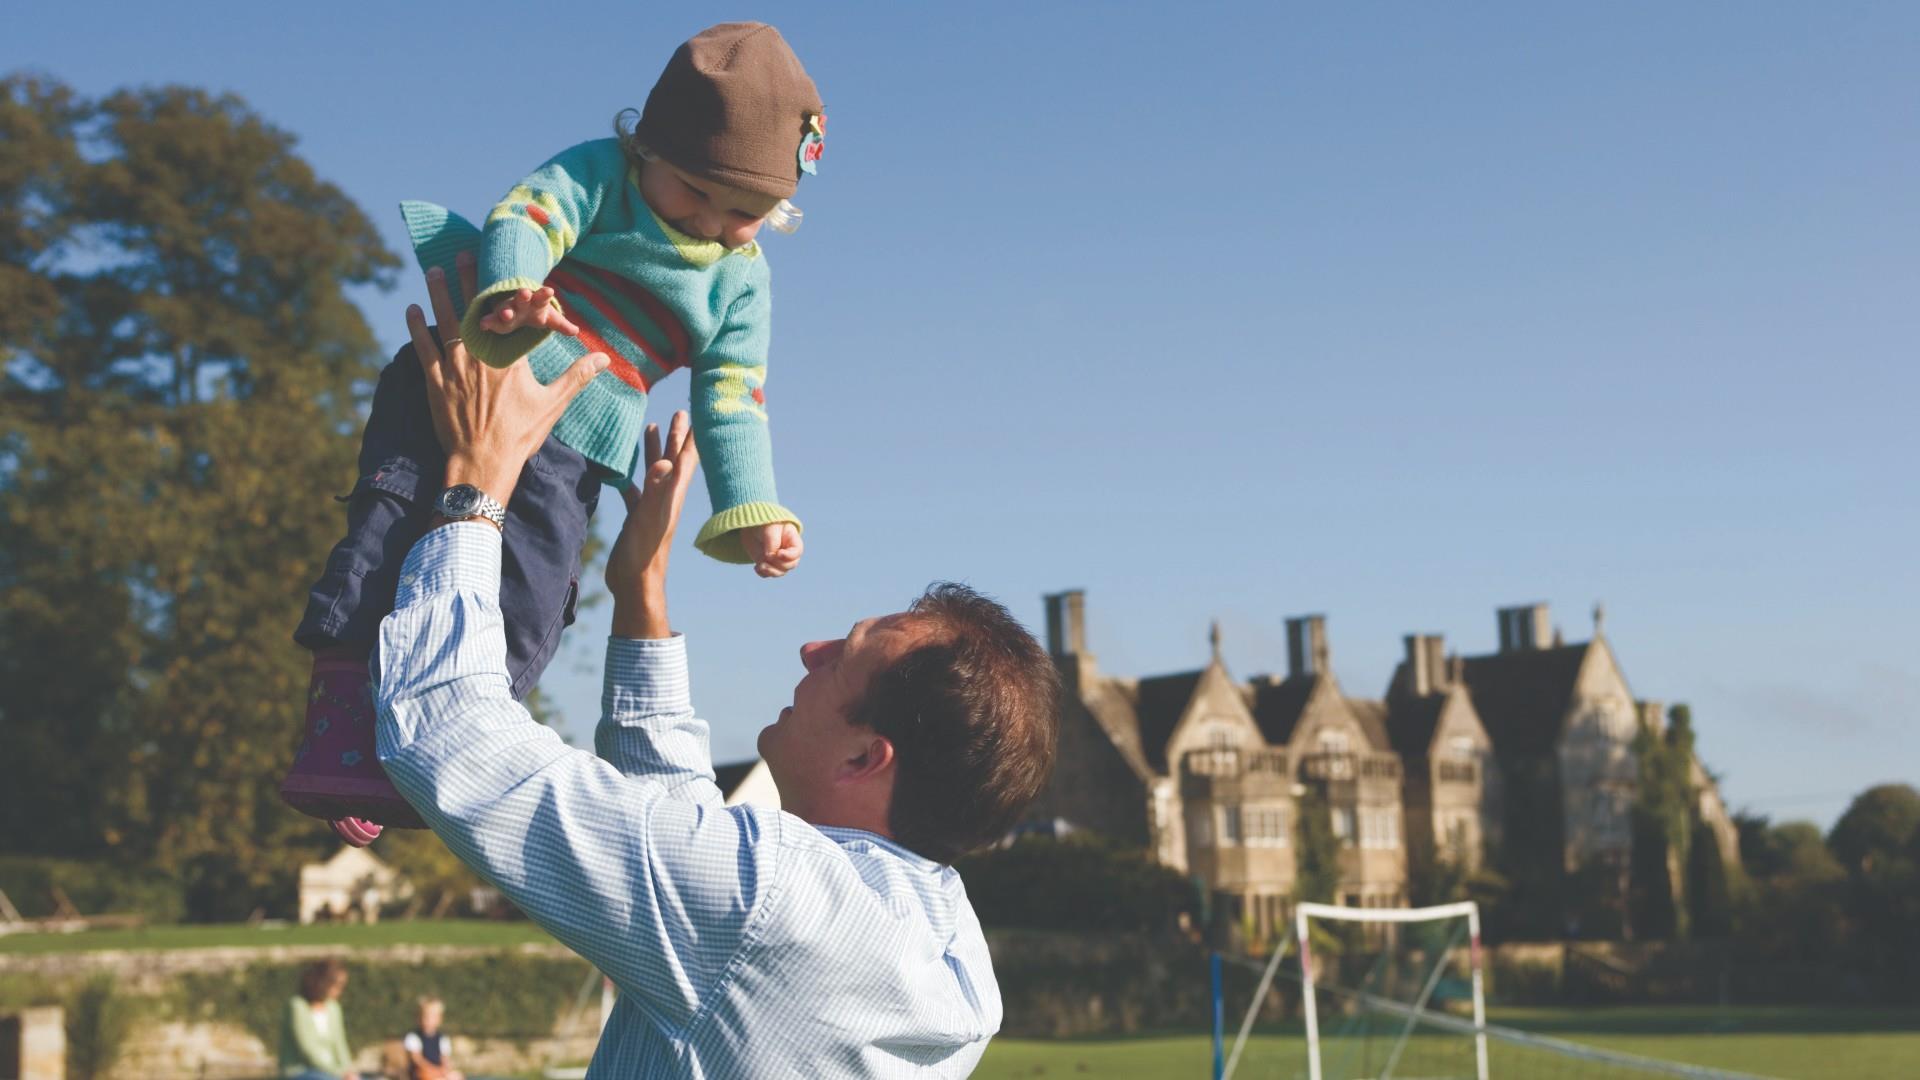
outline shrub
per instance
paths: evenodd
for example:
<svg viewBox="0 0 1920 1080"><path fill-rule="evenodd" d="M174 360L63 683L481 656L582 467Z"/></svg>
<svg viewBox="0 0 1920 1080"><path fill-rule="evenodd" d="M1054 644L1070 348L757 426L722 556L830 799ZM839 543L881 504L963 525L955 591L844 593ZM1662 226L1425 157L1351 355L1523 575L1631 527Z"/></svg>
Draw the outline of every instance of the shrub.
<svg viewBox="0 0 1920 1080"><path fill-rule="evenodd" d="M1126 931L1152 933L1171 932L1181 912L1194 913L1198 908L1197 890L1184 876L1156 862L1147 851L1119 847L1100 839L1076 835L1063 839L1030 836L1007 847L962 858L956 862L974 908L984 926L1098 932Z"/></svg>
<svg viewBox="0 0 1920 1080"><path fill-rule="evenodd" d="M556 1021L574 1001L591 969L583 959L502 954L455 960L372 964L357 963L348 955L349 984L341 999L349 1034L356 1047L377 1044L412 1027L417 998L430 992L445 1000L448 1030L456 1034L524 1041L552 1034ZM177 1007L186 1019L225 1021L240 1024L270 1048L277 1046L286 1003L296 992L303 963L260 963L235 972L182 974L177 981Z"/></svg>
<svg viewBox="0 0 1920 1080"><path fill-rule="evenodd" d="M52 916L56 911L55 889L64 893L81 913L89 915L135 913L155 923L179 921L184 913L184 895L177 879L153 870L133 870L106 862L24 856L0 856L0 886L23 916L31 918Z"/></svg>
<svg viewBox="0 0 1920 1080"><path fill-rule="evenodd" d="M67 1080L93 1080L109 1073L119 1058L133 1029L140 1019L140 1008L137 1000L119 994L113 977L101 974L83 985L66 1000Z"/></svg>

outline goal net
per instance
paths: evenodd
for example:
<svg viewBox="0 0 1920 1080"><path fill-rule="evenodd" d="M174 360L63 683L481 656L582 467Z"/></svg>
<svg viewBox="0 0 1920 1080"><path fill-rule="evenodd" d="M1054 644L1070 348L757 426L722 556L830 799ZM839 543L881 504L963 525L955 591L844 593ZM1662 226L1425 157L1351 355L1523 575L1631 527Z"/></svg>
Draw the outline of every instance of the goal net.
<svg viewBox="0 0 1920 1080"><path fill-rule="evenodd" d="M1481 972L1478 907L1471 901L1417 909L1357 908L1303 902L1296 908L1296 933L1299 944L1308 1080L1345 1080L1356 1077L1399 1077L1408 1080L1488 1080L1489 1069ZM1428 1018L1454 1018L1457 1023L1441 1026Z"/></svg>
<svg viewBox="0 0 1920 1080"><path fill-rule="evenodd" d="M1760 1080L1750 1075L1619 1052L1486 1022L1477 905L1464 902L1419 909L1352 908L1312 903L1298 904L1290 931L1266 958L1232 958L1239 974L1225 985L1231 1008L1214 1075L1226 1078L1304 1080L1516 1080L1579 1080L1615 1078L1688 1077L1697 1080Z"/></svg>

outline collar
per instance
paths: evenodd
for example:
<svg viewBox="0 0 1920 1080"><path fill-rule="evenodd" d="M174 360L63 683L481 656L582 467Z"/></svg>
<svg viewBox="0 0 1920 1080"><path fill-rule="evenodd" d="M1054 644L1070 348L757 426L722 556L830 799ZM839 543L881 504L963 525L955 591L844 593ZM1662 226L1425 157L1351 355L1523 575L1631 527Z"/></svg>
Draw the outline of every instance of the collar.
<svg viewBox="0 0 1920 1080"><path fill-rule="evenodd" d="M855 828L825 825L814 825L815 829L843 848L869 847L882 849L896 856L916 869L931 872L942 870L942 865L907 848L892 839L870 831Z"/></svg>
<svg viewBox="0 0 1920 1080"><path fill-rule="evenodd" d="M729 255L738 255L751 259L759 257L761 248L755 240L738 249L730 249L716 241L701 239L680 231L658 215L640 192L638 172L629 167L628 179L640 201L664 237L690 265L703 269L711 266Z"/></svg>

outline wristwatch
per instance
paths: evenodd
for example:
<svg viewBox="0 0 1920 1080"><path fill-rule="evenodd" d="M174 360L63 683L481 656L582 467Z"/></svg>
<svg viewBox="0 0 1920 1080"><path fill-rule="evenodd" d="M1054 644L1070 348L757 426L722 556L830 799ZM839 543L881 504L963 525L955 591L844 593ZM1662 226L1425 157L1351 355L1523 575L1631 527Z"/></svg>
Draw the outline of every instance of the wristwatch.
<svg viewBox="0 0 1920 1080"><path fill-rule="evenodd" d="M439 497L436 504L436 512L450 521L460 521L482 518L493 523L495 527L504 530L506 512L503 505L472 484L457 484L445 490Z"/></svg>

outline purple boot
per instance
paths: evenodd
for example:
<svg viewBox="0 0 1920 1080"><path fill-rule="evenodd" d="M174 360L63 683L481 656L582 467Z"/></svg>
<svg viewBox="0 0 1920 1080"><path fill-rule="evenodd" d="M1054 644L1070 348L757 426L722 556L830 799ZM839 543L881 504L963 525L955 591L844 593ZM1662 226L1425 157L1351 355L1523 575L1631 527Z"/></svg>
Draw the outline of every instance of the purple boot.
<svg viewBox="0 0 1920 1080"><path fill-rule="evenodd" d="M381 825L425 829L425 823L388 780L375 755L374 707L367 658L338 651L316 652L307 700L307 736L279 790L283 800L301 812L330 821L336 833L353 846L364 846L379 835Z"/></svg>

